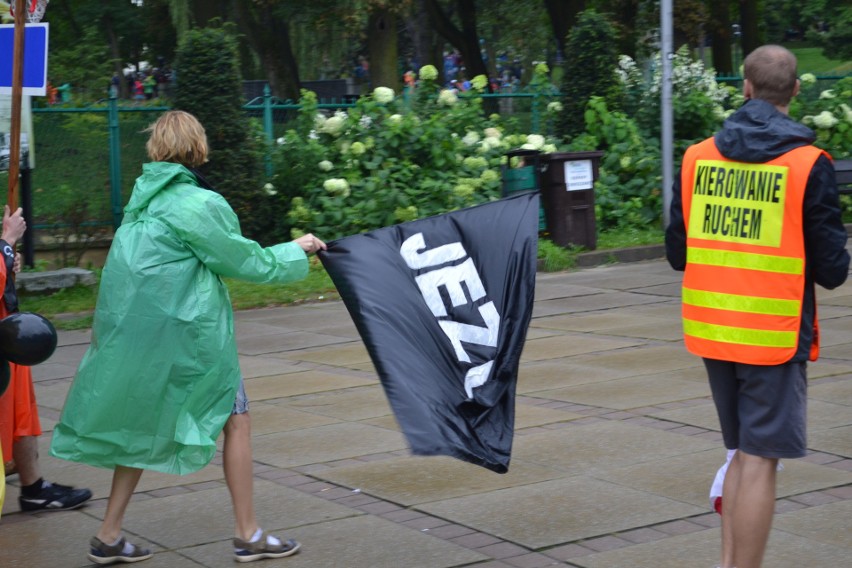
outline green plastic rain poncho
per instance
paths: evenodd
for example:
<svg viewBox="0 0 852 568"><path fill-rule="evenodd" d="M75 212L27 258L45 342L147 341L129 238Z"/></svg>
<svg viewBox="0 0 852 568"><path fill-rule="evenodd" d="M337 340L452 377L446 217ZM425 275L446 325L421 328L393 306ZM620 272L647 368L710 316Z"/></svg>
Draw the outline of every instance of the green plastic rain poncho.
<svg viewBox="0 0 852 568"><path fill-rule="evenodd" d="M235 277L256 282L284 282L303 278L309 269L306 255L296 243L285 243L266 248L241 236L237 217L221 195L200 187L193 173L179 164L156 162L143 165L143 175L138 179L104 267L94 319L92 342L81 362L53 436L50 453L59 458L110 468L118 465L181 474L195 472L209 463L216 450L216 440L233 408L240 377L229 294L220 277Z"/></svg>

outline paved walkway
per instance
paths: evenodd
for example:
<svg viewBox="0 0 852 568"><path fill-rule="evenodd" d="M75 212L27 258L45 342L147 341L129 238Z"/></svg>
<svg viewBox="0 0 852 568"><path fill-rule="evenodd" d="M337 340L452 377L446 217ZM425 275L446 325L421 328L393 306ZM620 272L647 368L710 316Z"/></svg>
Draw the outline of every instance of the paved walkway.
<svg viewBox="0 0 852 568"><path fill-rule="evenodd" d="M259 564L292 568L411 568L572 566L594 568L704 568L716 565L720 518L709 511L708 487L725 455L701 362L683 350L678 315L679 276L660 260L538 275L534 316L522 360L518 388L516 435L510 472L503 476L448 458L410 456L349 316L340 301L239 312L236 317L241 359L252 404L257 507L263 526L303 542L303 551L295 557ZM852 284L820 295L824 346L822 360L810 366L809 456L787 463L779 478L779 501L765 567L835 568L849 566L852 544ZM60 347L50 361L35 368L37 393L46 432L41 441L47 478L94 489L92 504L76 511L35 514L17 513L17 477L12 477L0 527L0 566L42 568L87 566L85 545L103 517L110 473L48 457L46 448L74 371L91 338L86 331L60 333ZM144 567L233 567L229 536L233 533L229 499L219 458L201 472L185 477L146 473L129 509L125 528L131 539L150 545L157 554Z"/></svg>

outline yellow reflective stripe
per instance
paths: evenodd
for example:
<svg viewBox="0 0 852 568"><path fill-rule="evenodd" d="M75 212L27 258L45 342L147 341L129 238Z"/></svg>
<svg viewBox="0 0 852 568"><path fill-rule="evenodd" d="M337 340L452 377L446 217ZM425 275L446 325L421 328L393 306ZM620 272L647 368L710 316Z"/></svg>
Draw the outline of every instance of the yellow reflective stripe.
<svg viewBox="0 0 852 568"><path fill-rule="evenodd" d="M803 260L798 258L719 250L688 247L687 252L687 263L709 265L790 274L803 274Z"/></svg>
<svg viewBox="0 0 852 568"><path fill-rule="evenodd" d="M683 288L683 302L693 306L759 314L783 316L798 316L800 311L800 302L796 300L779 299L722 293Z"/></svg>
<svg viewBox="0 0 852 568"><path fill-rule="evenodd" d="M795 347L798 343L798 331L778 331L754 329L720 325L705 323L692 320L683 319L684 334L697 338L728 343L757 346L783 348Z"/></svg>

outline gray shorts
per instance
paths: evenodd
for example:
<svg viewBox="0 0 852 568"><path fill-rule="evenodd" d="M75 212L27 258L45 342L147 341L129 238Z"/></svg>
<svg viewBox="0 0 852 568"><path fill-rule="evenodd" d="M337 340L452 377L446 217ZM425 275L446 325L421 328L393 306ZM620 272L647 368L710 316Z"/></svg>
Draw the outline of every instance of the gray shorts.
<svg viewBox="0 0 852 568"><path fill-rule="evenodd" d="M798 458L806 455L806 413L807 393L806 362L791 362L780 365L766 366L753 365L709 359L704 359L711 389L719 418L725 446L729 449L740 449L749 454L769 458Z"/></svg>
<svg viewBox="0 0 852 568"><path fill-rule="evenodd" d="M237 394L232 412L232 415L248 413L249 409L249 401L248 401L243 379L242 378Z"/></svg>

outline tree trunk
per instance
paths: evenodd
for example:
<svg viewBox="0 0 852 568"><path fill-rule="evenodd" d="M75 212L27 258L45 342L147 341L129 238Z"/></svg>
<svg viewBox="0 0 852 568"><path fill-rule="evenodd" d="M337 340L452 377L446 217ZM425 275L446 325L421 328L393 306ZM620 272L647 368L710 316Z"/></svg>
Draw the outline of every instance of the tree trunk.
<svg viewBox="0 0 852 568"><path fill-rule="evenodd" d="M758 11L757 2L744 0L739 0L740 12L740 22L742 27L741 46L741 52L743 58L763 43L758 25L760 18Z"/></svg>
<svg viewBox="0 0 852 568"><path fill-rule="evenodd" d="M300 95L300 83L298 65L292 51L288 22L276 16L268 4L259 4L256 8L247 2L236 2L237 16L238 23L248 42L258 55L272 93L279 98L298 100Z"/></svg>
<svg viewBox="0 0 852 568"><path fill-rule="evenodd" d="M399 93L401 88L400 75L397 62L398 55L397 32L397 23L396 16L388 8L377 8L370 13L368 21L367 38L367 45L369 56L371 87L375 88L381 86L390 88Z"/></svg>
<svg viewBox="0 0 852 568"><path fill-rule="evenodd" d="M557 50L556 61L561 64L565 56L565 41L568 33L576 22L578 14L584 10L586 6L585 0L545 0L545 6L551 21L551 26L556 44Z"/></svg>
<svg viewBox="0 0 852 568"><path fill-rule="evenodd" d="M119 89L115 96L121 98L129 98L129 90L127 82L124 77L121 55L118 38L115 32L113 19L107 5L101 24L107 37L111 56L113 63L113 71L117 73L120 79L119 85Z"/></svg>
<svg viewBox="0 0 852 568"><path fill-rule="evenodd" d="M460 52L465 69L465 78L469 79L479 75L488 76L488 72L480 51L479 40L476 25L476 10L474 0L456 0L456 5L462 25L460 29L456 27L442 9L437 0L426 0L426 8L435 30ZM490 81L487 87L488 92L491 92Z"/></svg>
<svg viewBox="0 0 852 568"><path fill-rule="evenodd" d="M442 65L442 59L438 43L435 32L428 24L428 17L423 0L417 0L415 8L406 20L406 26L410 33L414 51L414 59L418 68L412 70L419 73L419 68L430 63L439 69Z"/></svg>
<svg viewBox="0 0 852 568"><path fill-rule="evenodd" d="M709 4L711 17L709 23L709 33L712 43L713 66L717 74L727 76L733 74L731 43L731 29L729 0L711 0Z"/></svg>

